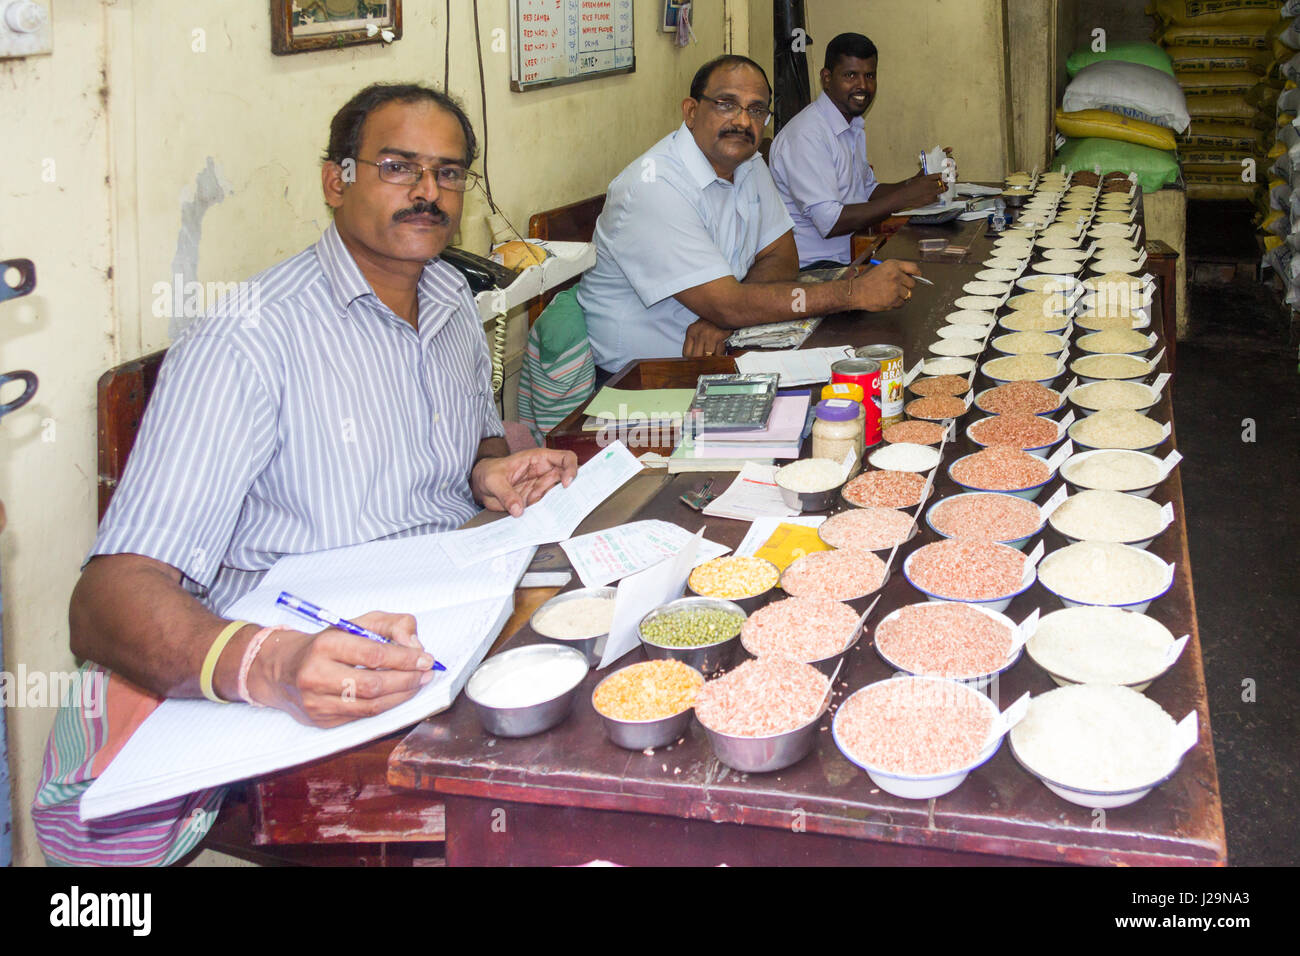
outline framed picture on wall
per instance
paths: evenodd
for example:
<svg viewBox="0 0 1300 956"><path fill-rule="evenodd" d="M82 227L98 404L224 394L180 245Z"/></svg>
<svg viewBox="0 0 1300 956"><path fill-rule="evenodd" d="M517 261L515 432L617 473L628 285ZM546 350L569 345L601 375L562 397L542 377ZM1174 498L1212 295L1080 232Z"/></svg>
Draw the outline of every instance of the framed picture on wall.
<svg viewBox="0 0 1300 956"><path fill-rule="evenodd" d="M272 53L282 55L373 43L390 43L402 37L401 0L271 0L272 36Z"/></svg>
<svg viewBox="0 0 1300 956"><path fill-rule="evenodd" d="M681 8L687 0L663 0L662 32L673 33L677 32L678 22L678 14Z"/></svg>

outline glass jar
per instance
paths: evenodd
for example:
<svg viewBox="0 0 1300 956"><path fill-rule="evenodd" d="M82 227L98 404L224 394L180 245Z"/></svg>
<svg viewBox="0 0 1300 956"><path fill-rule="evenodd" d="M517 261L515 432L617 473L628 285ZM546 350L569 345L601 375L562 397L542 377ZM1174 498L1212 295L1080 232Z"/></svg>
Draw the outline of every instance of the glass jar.
<svg viewBox="0 0 1300 956"><path fill-rule="evenodd" d="M824 399L817 404L812 432L812 456L842 462L851 452L855 463L850 470L850 476L857 472L864 447L864 412L861 403L846 399Z"/></svg>

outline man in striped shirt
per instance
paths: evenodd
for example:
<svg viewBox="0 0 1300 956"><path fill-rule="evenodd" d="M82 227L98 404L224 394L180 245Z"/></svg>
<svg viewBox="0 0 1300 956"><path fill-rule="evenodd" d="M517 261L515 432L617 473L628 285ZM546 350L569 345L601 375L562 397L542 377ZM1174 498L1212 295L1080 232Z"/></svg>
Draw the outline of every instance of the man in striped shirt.
<svg viewBox="0 0 1300 956"><path fill-rule="evenodd" d="M201 666L228 625L219 612L253 587L279 556L456 528L483 507L519 514L559 481L567 485L577 472L574 454L541 448L510 455L490 388L490 364L479 316L463 276L437 258L457 229L475 150L474 132L460 106L440 92L416 86L372 86L358 93L334 118L321 176L334 221L315 245L252 279L257 310L219 310L191 326L169 351L127 467L71 600L71 649L156 696L199 697ZM407 699L432 678L432 660L416 641L412 616L375 611L356 620L397 643L382 645L331 628L314 635L281 629L246 656L260 625L239 628L217 659L211 688L219 698L279 708L305 723L328 727L386 710ZM70 774L55 728L43 783L66 787L93 776L94 753Z"/></svg>

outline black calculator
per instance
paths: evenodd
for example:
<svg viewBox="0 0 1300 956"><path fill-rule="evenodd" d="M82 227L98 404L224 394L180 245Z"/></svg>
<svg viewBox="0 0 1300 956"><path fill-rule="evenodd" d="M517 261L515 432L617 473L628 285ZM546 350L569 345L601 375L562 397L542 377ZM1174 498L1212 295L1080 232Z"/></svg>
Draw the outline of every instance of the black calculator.
<svg viewBox="0 0 1300 956"><path fill-rule="evenodd" d="M779 373L753 373L749 374L709 374L700 376L690 408L691 421L696 432L723 431L761 430L766 427L777 393Z"/></svg>

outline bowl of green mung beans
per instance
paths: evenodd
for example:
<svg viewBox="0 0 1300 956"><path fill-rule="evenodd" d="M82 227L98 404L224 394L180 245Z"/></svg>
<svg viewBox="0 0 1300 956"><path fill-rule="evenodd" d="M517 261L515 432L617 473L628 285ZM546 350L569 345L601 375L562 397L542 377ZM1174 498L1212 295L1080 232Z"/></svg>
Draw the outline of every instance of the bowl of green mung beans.
<svg viewBox="0 0 1300 956"><path fill-rule="evenodd" d="M649 658L678 660L706 674L712 674L728 666L734 658L740 632L747 615L737 603L723 599L703 597L686 597L668 603L648 613L641 621L638 629L643 648Z"/></svg>

